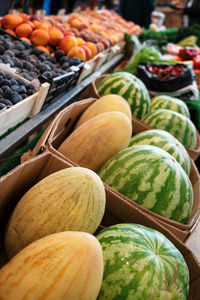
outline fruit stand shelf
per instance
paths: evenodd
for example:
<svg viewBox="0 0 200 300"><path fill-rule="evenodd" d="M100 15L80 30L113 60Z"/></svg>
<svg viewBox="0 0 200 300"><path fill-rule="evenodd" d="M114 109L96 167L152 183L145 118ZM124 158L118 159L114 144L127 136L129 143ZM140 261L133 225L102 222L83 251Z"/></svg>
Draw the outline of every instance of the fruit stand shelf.
<svg viewBox="0 0 200 300"><path fill-rule="evenodd" d="M12 132L0 141L0 160L4 158L14 150L32 133L36 130L42 125L46 122L58 112L66 106L77 100L75 97L77 97L79 93L83 91L92 81L96 77L100 76L100 75L112 70L123 58L123 54L119 54L105 64L95 72L77 85L72 89L68 92L60 96L56 99L52 103L31 119L30 119Z"/></svg>

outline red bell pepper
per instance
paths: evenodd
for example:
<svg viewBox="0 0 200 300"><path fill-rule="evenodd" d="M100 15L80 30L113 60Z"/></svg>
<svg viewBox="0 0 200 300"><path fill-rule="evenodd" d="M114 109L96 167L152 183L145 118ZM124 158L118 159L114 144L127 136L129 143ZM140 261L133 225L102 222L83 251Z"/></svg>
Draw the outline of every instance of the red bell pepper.
<svg viewBox="0 0 200 300"><path fill-rule="evenodd" d="M193 68L196 69L200 69L200 55L199 55L195 57L193 57Z"/></svg>
<svg viewBox="0 0 200 300"><path fill-rule="evenodd" d="M182 58L180 59L186 60L190 60L194 58L192 57L196 57L198 54L198 53L197 49L190 47L186 47L179 50L179 56Z"/></svg>

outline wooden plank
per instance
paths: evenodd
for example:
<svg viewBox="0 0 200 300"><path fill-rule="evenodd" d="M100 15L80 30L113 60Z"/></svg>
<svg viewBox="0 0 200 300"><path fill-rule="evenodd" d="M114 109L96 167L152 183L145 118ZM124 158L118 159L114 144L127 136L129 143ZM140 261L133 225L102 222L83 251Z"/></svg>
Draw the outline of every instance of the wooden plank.
<svg viewBox="0 0 200 300"><path fill-rule="evenodd" d="M38 114L15 130L0 141L0 160L5 157L13 151L32 133L36 130L43 124L55 115L55 114L66 106L77 100L78 94L82 91L91 83L93 79L107 72L115 67L123 58L123 54L119 54L111 60L105 64L99 69L75 87L65 94L57 98L53 103L48 106Z"/></svg>
<svg viewBox="0 0 200 300"><path fill-rule="evenodd" d="M47 96L50 85L50 84L46 82L42 84L39 89L38 92L37 99L36 97L35 103L33 107L33 108L29 114L29 117L33 117L34 116L41 111L42 107Z"/></svg>

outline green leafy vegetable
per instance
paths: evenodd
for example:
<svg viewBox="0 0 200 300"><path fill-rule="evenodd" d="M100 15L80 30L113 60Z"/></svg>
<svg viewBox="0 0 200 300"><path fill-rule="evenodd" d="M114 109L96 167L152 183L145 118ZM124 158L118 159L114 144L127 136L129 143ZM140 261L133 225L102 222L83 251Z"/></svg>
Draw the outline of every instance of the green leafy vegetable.
<svg viewBox="0 0 200 300"><path fill-rule="evenodd" d="M161 56L159 52L153 48L151 47L143 47L137 54L132 57L129 64L127 68L120 70L121 71L128 72L134 74L138 73L137 72L137 67L139 63L156 62L160 62L161 58Z"/></svg>

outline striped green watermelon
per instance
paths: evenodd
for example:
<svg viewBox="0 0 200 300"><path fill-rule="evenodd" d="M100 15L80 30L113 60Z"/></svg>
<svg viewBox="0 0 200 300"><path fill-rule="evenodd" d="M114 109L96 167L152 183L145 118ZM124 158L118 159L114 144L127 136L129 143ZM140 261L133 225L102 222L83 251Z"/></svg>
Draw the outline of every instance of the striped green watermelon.
<svg viewBox="0 0 200 300"><path fill-rule="evenodd" d="M145 208L160 215L179 222L184 223L189 219L193 203L193 192L191 183L187 175L181 166L169 153L157 147L148 145L143 145L139 146L133 146L121 151L106 163L99 172L102 181L109 185L125 196L129 198Z"/></svg>
<svg viewBox="0 0 200 300"><path fill-rule="evenodd" d="M100 96L111 94L116 94L121 96L128 101L132 112L134 116L140 119L148 113L150 109L150 98L147 90L145 86L142 81L135 76L129 73L125 72L117 72L119 73L114 73L110 75L103 79L97 87L97 90Z"/></svg>
<svg viewBox="0 0 200 300"><path fill-rule="evenodd" d="M187 105L181 100L173 97L162 95L158 95L160 96L157 96L152 99L151 100L150 107L150 111L153 111L159 109L166 109L174 111L179 113L187 117L188 118L190 118L190 114Z"/></svg>
<svg viewBox="0 0 200 300"><path fill-rule="evenodd" d="M183 145L193 149L195 148L197 142L196 133L196 129L194 125L191 120L184 116L176 112L170 110L162 109L158 109L147 114L142 120L143 122L151 127L158 129L162 129L170 133L182 143Z"/></svg>
<svg viewBox="0 0 200 300"><path fill-rule="evenodd" d="M98 298L100 300L186 300L189 292L189 271L185 261L182 255L179 251L162 233L150 228L135 224L119 224L107 228L102 231L96 236L102 246L104 262L104 272L102 286Z"/></svg>
<svg viewBox="0 0 200 300"><path fill-rule="evenodd" d="M163 149L173 156L179 163L185 171L189 177L190 173L190 169L191 165L190 162L190 158L187 152L182 144L174 137L169 133L163 130L154 129L152 130L148 130L135 135L131 140L129 146L144 145L151 145L156 146Z"/></svg>

